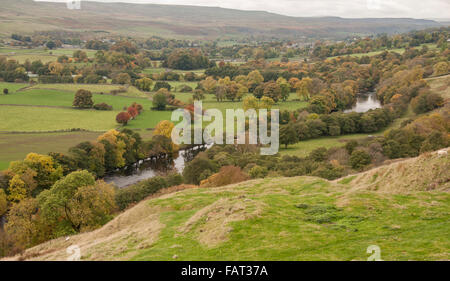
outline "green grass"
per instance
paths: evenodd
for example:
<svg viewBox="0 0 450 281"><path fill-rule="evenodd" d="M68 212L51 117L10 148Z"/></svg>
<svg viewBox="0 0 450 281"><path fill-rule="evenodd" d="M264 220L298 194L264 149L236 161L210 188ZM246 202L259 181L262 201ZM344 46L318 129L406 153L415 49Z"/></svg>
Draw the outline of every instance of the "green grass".
<svg viewBox="0 0 450 281"><path fill-rule="evenodd" d="M69 56L67 57L72 57L74 52L81 49L59 49L49 50L37 48L36 49L4 48L0 48L0 55L4 55L8 57L8 59L12 59L16 60L20 63L24 63L27 60L33 61L37 60L41 60L43 63L52 62L56 61L59 56L64 55ZM89 58L94 58L96 51L94 50L89 50L83 49L82 51L86 52Z"/></svg>
<svg viewBox="0 0 450 281"><path fill-rule="evenodd" d="M130 121L126 127L126 128L135 129L151 129L155 128L158 123L163 120L170 120L171 118L172 111L163 111L145 110L134 120Z"/></svg>
<svg viewBox="0 0 450 281"><path fill-rule="evenodd" d="M289 145L287 149L280 145L280 155L286 155L302 157L306 157L312 151L318 148L323 147L328 149L332 147L340 147L345 145L346 141L364 138L368 136L368 134L351 134L353 135L348 135L333 137L325 137L314 139L302 141L292 145Z"/></svg>
<svg viewBox="0 0 450 281"><path fill-rule="evenodd" d="M27 154L31 152L46 154L50 152L57 152L66 153L70 147L72 147L84 141L91 141L96 139L101 133L89 132L68 132L66 133L34 133L20 134L0 133L0 171L8 168L10 162L24 159Z"/></svg>
<svg viewBox="0 0 450 281"><path fill-rule="evenodd" d="M242 183L237 187L216 190L212 189L200 189L185 191L164 199L153 199L146 203L160 211L159 220L164 226L155 242L147 248L138 248L139 240L132 235L128 236L128 242L120 254L111 258L121 258L124 254L128 260L172 260L174 255L178 256L177 260L285 260L366 260L370 256L365 252L370 245L378 245L381 249L381 259L386 260L445 260L449 258L450 243L447 238L450 231L449 211L450 195L445 193L432 193L420 192L408 195L378 194L374 192L364 191L348 194L345 199L346 204L341 203L343 188L323 180L310 178L296 178L292 179L267 179L257 182ZM188 231L182 230L187 221L201 210L210 206L220 199L224 200L223 208L229 209L230 214L222 213L220 207L200 216ZM208 235L209 231L212 238L220 236L218 244L210 244L200 241L201 235ZM240 220L229 223L225 219L241 214ZM220 227L229 225L230 229L221 231ZM258 215L252 217L251 213L258 208ZM241 209L232 208L233 206L245 206ZM109 250L115 246L107 244Z"/></svg>
<svg viewBox="0 0 450 281"><path fill-rule="evenodd" d="M22 91L18 93L7 95L0 95L0 104L34 105L43 106L55 106L72 107L75 93L58 90L36 89L29 89L31 90ZM124 107L128 107L134 102L142 104L144 108L148 110L152 107L152 103L149 99L124 97L120 96L93 94L93 100L95 104L104 102L112 106L114 111L122 111Z"/></svg>
<svg viewBox="0 0 450 281"><path fill-rule="evenodd" d="M205 69L190 70L177 70L160 67L153 68L153 67L151 68L147 68L142 71L142 73L147 74L159 74L164 72L169 71L182 74L188 73L192 72L198 75L200 75L204 73L205 71Z"/></svg>
<svg viewBox="0 0 450 281"><path fill-rule="evenodd" d="M6 120L0 123L0 131L7 132L36 132L49 131L66 130L76 128L92 131L105 131L116 127L115 117L118 112L110 111L80 110L75 109L55 108L46 108L23 106L2 106L0 112L0 120Z"/></svg>
<svg viewBox="0 0 450 281"><path fill-rule="evenodd" d="M113 90L117 90L125 87L121 85L99 84L38 84L34 86L33 85L32 89L48 89L66 91L74 92L74 93L80 89L88 90L94 93L101 93L108 94ZM135 97L147 98L149 96L136 88L130 85L125 93L120 93L116 95L120 96Z"/></svg>
<svg viewBox="0 0 450 281"><path fill-rule="evenodd" d="M330 57L327 57L330 59L339 57L343 57L347 56L360 58L364 56L373 56L378 55L382 53L386 50L377 50L379 51L374 51L366 53L358 53L346 55L342 55ZM395 52L399 54L403 54L405 52L405 48L395 48L391 49L386 49L390 52ZM423 48L421 47L426 46L430 49L433 50L437 48L437 45L435 44L428 43L426 44L422 44L422 45L415 48Z"/></svg>
<svg viewBox="0 0 450 281"><path fill-rule="evenodd" d="M4 95L3 94L3 89L5 89L5 88L9 90L9 94L13 94L13 93L17 92L17 90L24 88L28 86L29 86L29 84L21 83L14 83L0 82L0 96Z"/></svg>

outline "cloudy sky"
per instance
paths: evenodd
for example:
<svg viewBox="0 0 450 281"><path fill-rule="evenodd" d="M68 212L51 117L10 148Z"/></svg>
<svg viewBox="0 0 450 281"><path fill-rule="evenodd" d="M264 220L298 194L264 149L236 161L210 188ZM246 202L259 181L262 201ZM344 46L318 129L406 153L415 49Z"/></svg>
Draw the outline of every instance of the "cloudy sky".
<svg viewBox="0 0 450 281"><path fill-rule="evenodd" d="M450 0L94 0L98 2L119 2L142 3L171 4L189 5L210 6L247 10L262 10L292 16L306 17L315 16L335 16L351 18L376 17L398 17L425 18L433 18L450 19ZM67 0L46 0L57 2L67 2ZM82 2L87 0L81 0Z"/></svg>

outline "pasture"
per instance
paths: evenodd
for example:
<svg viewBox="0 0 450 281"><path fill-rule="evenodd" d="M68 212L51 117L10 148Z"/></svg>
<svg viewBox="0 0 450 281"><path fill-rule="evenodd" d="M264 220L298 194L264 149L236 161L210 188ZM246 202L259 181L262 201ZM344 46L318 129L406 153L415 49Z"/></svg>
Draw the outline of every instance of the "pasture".
<svg viewBox="0 0 450 281"><path fill-rule="evenodd" d="M44 63L56 61L59 56L64 55L69 56L67 57L72 57L74 52L80 49L70 48L62 48L51 50L46 49L42 48L26 49L20 48L0 48L0 56L5 56L9 59L13 59L19 62L19 63L23 63L27 60L32 61L40 60ZM85 52L89 58L94 58L96 51L94 50L81 49L81 50Z"/></svg>
<svg viewBox="0 0 450 281"><path fill-rule="evenodd" d="M81 89L88 90L94 93L102 93L107 94L114 90L126 89L126 92L116 94L119 96L134 97L145 98L149 96L143 92L142 92L133 86L129 86L108 84L38 84L31 87L32 89L36 89L57 90L75 92Z"/></svg>
<svg viewBox="0 0 450 281"><path fill-rule="evenodd" d="M30 106L24 106L2 105L0 112L0 120L6 120L0 123L0 132L40 132L57 131L75 129L80 129L92 131L105 131L117 127L115 120L116 112L110 111L83 110L67 108L40 107Z"/></svg>

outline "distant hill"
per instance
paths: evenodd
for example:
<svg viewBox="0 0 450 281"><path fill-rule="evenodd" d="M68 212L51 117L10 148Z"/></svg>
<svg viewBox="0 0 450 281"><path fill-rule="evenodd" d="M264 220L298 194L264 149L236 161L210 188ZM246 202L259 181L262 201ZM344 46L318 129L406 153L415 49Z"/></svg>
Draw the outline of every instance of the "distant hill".
<svg viewBox="0 0 450 281"><path fill-rule="evenodd" d="M123 35L147 37L151 35L158 35L167 37L196 38L238 37L255 36L295 38L303 36L319 38L341 38L351 35L364 35L380 33L398 33L412 30L440 26L438 22L432 20L404 19L346 19L335 17L290 17L262 11L247 11L210 7L140 4L87 2L82 0L82 10L68 10L65 3L36 2L29 0L2 0L0 12L0 34L7 35L16 32L28 32L60 29L76 31L105 31Z"/></svg>
<svg viewBox="0 0 450 281"><path fill-rule="evenodd" d="M195 188L188 186L182 191L172 188L171 192L147 199L121 214L103 227L95 231L50 241L27 250L23 255L13 259L52 260L65 260L68 256L66 249L74 245L80 246L83 260L178 260L367 260L366 248L371 245L378 245L381 249L381 258L385 260L450 260L448 239L444 234L449 232L448 207L450 198L449 155L435 152L383 166L376 169L332 182L313 177L279 178L266 178L218 188Z"/></svg>

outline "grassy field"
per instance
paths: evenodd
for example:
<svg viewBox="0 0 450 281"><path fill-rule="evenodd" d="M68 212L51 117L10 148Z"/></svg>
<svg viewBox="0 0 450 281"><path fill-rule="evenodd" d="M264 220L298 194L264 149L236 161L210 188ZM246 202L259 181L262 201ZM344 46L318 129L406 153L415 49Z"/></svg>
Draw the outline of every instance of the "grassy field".
<svg viewBox="0 0 450 281"><path fill-rule="evenodd" d="M107 94L114 90L118 90L124 87L123 85L97 84L38 84L30 88L35 89L46 89L66 91L74 92L74 93L80 89L88 90L94 93L102 93ZM127 90L125 93L119 93L116 95L120 96L135 97L146 98L149 96L143 92L142 92L133 86L125 87Z"/></svg>
<svg viewBox="0 0 450 281"><path fill-rule="evenodd" d="M72 103L75 95L73 92L68 92L60 90L51 90L34 88L14 94L8 95L0 95L0 104L36 105L47 106L57 106L72 107ZM104 102L113 106L113 111L122 111L124 107L130 106L133 102L137 102L143 105L145 109L149 109L152 105L152 103L149 99L139 98L133 98L109 95L93 94L93 100L95 104Z"/></svg>
<svg viewBox="0 0 450 281"><path fill-rule="evenodd" d="M192 72L198 75L200 75L204 73L205 71L205 69L190 70L180 70L170 69L161 67L157 67L155 68L147 68L143 70L143 73L146 74L159 74L168 71L179 73L183 74Z"/></svg>
<svg viewBox="0 0 450 281"><path fill-rule="evenodd" d="M362 260L368 260L367 248L372 245L380 246L382 260L449 260L450 243L447 238L450 231L449 209L450 201L449 186L441 185L432 191L425 191L428 181L437 181L445 177L442 172L448 157L428 156L419 160L413 159L397 163L343 180L332 182L312 177L282 178L268 178L220 188L194 188L144 201L119 216L104 227L96 231L71 237L70 241L62 238L38 246L27 251L30 257L37 260L64 260L67 255L64 249L73 244L81 245L82 260L134 260L138 261L175 260L181 261L190 260L242 260ZM401 173L414 174L418 168L423 173L419 180L401 178ZM399 188L395 185L389 185L391 181L402 182L407 189ZM438 173L433 167L442 167ZM374 186L380 186L379 192ZM374 173L378 174L374 181Z"/></svg>
<svg viewBox="0 0 450 281"><path fill-rule="evenodd" d="M74 52L81 49L62 48L51 50L47 50L42 48L36 49L31 49L9 48L0 48L0 56L3 55L8 57L8 59L12 59L16 60L20 63L24 63L27 60L33 61L40 60L44 63L56 61L59 56L64 55L69 56L67 57L72 57ZM82 49L82 51L86 52L89 58L95 57L96 50L90 50Z"/></svg>
<svg viewBox="0 0 450 281"><path fill-rule="evenodd" d="M386 50L380 50L378 51L374 51L366 53L358 53L347 55L341 55L337 56L329 57L329 59L340 57L350 56L351 57L357 57L359 58L365 56L374 56L382 53ZM390 52L395 52L399 54L403 54L405 52L405 48L396 48L392 49L386 49ZM435 44L423 44L420 46L415 48L422 48L423 46L427 46L428 48L432 50L437 48L437 45Z"/></svg>
<svg viewBox="0 0 450 281"><path fill-rule="evenodd" d="M0 123L0 131L7 132L39 132L48 131L67 130L77 128L92 131L105 131L117 127L115 120L117 112L110 111L83 110L60 108L46 108L26 106L2 106L0 112L0 120L7 120L7 122Z"/></svg>
<svg viewBox="0 0 450 281"><path fill-rule="evenodd" d="M0 171L8 168L10 162L12 161L24 159L29 152L33 152L42 154L46 154L50 152L59 152L63 153L67 152L69 148L74 146L84 141L91 141L96 139L101 133L89 132L68 132L66 133L56 133L22 134L0 133Z"/></svg>
<svg viewBox="0 0 450 281"><path fill-rule="evenodd" d="M17 92L17 90L24 88L29 86L29 84L21 83L14 83L0 82L0 96L4 95L3 94L3 89L8 89L10 94Z"/></svg>
<svg viewBox="0 0 450 281"><path fill-rule="evenodd" d="M439 94L445 99L450 99L450 75L444 75L446 76L435 77L427 79L426 79L432 91Z"/></svg>
<svg viewBox="0 0 450 281"><path fill-rule="evenodd" d="M281 145L279 154L284 155L295 156L302 157L306 157L312 151L318 148L323 147L328 149L332 147L340 147L345 145L347 141L351 140L355 140L363 138L367 138L368 134L352 134L348 135L333 137L325 137L314 139L302 141L292 145L289 145L287 149Z"/></svg>

